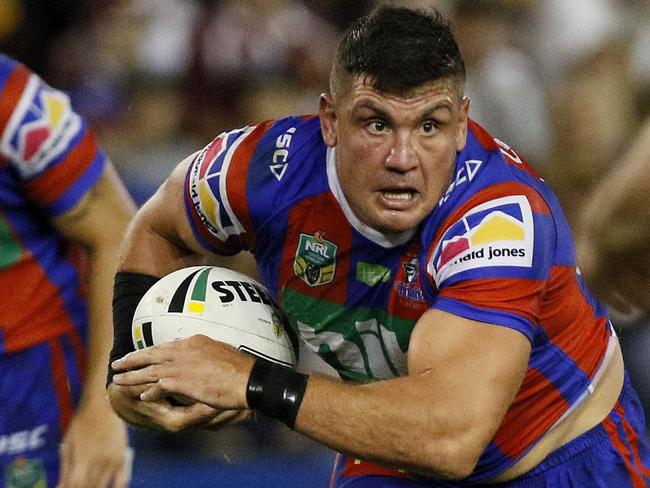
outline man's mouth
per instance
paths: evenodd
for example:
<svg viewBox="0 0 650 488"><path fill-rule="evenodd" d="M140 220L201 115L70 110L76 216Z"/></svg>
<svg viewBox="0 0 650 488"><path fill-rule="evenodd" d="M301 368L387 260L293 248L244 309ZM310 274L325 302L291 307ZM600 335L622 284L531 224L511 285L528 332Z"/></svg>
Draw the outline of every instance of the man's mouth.
<svg viewBox="0 0 650 488"><path fill-rule="evenodd" d="M391 200L400 200L407 201L412 199L415 192L408 190L397 191L393 190L382 191L384 198Z"/></svg>

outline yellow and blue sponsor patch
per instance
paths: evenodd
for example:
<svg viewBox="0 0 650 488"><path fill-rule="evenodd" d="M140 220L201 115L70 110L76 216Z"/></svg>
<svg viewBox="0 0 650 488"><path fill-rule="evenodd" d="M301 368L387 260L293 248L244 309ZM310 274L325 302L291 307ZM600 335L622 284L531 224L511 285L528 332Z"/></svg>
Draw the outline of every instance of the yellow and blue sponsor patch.
<svg viewBox="0 0 650 488"><path fill-rule="evenodd" d="M469 270L497 266L532 267L534 240L534 229L532 208L524 195L515 195L495 199L481 204L468 211L455 223L446 230L439 242L428 265L428 271L434 276L437 286L453 275Z"/></svg>

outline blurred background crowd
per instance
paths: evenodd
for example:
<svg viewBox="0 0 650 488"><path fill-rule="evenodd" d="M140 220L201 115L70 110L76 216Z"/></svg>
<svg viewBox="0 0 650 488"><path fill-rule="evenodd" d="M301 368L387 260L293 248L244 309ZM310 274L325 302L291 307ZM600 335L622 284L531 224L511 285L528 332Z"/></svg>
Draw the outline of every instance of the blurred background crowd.
<svg viewBox="0 0 650 488"><path fill-rule="evenodd" d="M373 0L0 0L0 49L28 65L52 85L69 93L77 110L88 118L139 204L162 182L176 162L205 145L222 130L288 114L317 112L319 93L326 90L330 64L338 37L349 23L377 3ZM412 6L435 6L450 18L468 67L467 94L471 99L470 115L496 137L516 148L556 190L572 224L576 224L584 197L621 156L650 112L650 11L645 0L405 0L392 2ZM137 450L134 486L180 486L172 480L175 470L196 469L193 487L215 485L199 483L198 462L213 476L221 472L223 486L255 486L253 481L241 483L251 469L267 470L266 486L326 486L333 453L293 434L284 427L263 419L219 433L168 435L138 432L132 433ZM615 319L633 382L650 415L650 328L645 317L620 316ZM313 482L301 484L300 475Z"/></svg>

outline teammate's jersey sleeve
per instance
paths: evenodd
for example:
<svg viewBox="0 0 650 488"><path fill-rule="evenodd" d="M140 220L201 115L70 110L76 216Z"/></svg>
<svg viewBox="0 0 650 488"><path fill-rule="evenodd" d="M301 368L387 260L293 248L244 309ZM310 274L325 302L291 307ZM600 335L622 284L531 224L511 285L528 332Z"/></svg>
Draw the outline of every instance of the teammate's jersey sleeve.
<svg viewBox="0 0 650 488"><path fill-rule="evenodd" d="M431 297L434 308L481 322L497 324L515 329L523 333L532 341L540 318L541 303L549 274L554 262L558 240L556 227L550 209L544 199L533 187L513 179L486 184L476 192L468 192L468 197L449 212L430 243L427 258L427 275L435 292ZM486 165L508 165L494 155L492 160L487 160Z"/></svg>
<svg viewBox="0 0 650 488"><path fill-rule="evenodd" d="M0 306L0 352L20 350L64 333L78 333L80 337L86 337L88 317L82 289L83 262L75 251L76 247L53 230L49 220L74 208L99 179L106 164L106 158L82 117L74 111L66 94L49 86L25 66L0 54L0 269L4 277L0 282L0 293L4 299Z"/></svg>
<svg viewBox="0 0 650 488"><path fill-rule="evenodd" d="M52 216L57 216L73 208L100 176L107 158L97 144L95 136L86 123L72 108L70 98L63 92L52 88L24 66L0 54L0 164L11 166L14 177L22 182L25 196Z"/></svg>

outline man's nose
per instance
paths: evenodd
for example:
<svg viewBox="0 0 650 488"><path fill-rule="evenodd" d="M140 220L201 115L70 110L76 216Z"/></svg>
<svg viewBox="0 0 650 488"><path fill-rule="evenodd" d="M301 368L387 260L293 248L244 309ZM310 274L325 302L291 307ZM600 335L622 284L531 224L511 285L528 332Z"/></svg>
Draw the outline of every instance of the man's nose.
<svg viewBox="0 0 650 488"><path fill-rule="evenodd" d="M403 131L405 132L397 132L393 145L386 159L385 164L388 169L401 172L408 172L417 166L418 162L416 153L414 147L413 148L412 136L409 132Z"/></svg>

